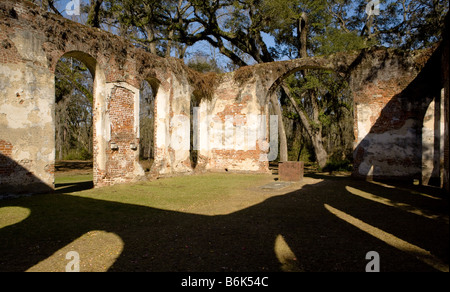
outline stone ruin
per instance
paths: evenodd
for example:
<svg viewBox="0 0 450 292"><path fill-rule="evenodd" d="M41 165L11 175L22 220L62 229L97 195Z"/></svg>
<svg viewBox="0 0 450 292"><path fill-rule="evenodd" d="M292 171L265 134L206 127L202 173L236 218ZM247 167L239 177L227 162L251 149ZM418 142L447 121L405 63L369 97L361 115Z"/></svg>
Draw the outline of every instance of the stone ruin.
<svg viewBox="0 0 450 292"><path fill-rule="evenodd" d="M127 40L101 30L84 26L45 11L23 0L1 0L0 5L0 194L48 192L54 189L55 155L55 70L57 62L63 57L73 57L83 62L95 77L93 113L94 127L94 186L99 187L132 182L146 178L139 161L139 147L140 140L139 117L140 86L145 79L155 92L154 120L154 161L151 171L153 177L190 174L195 171L216 172L245 172L268 173L271 150L269 146L269 97L287 76L302 69L319 69L330 70L347 77L354 97L354 176L366 179L399 179L437 185L448 190L449 54L448 33L440 45L433 49L409 52L383 48L373 48L360 51L249 66L227 74L202 74L190 69L180 60L155 56L135 47ZM198 125L195 129L198 161L194 170L190 158L190 124ZM192 100L196 103L197 122L191 120ZM230 143L237 147L223 147Z"/></svg>

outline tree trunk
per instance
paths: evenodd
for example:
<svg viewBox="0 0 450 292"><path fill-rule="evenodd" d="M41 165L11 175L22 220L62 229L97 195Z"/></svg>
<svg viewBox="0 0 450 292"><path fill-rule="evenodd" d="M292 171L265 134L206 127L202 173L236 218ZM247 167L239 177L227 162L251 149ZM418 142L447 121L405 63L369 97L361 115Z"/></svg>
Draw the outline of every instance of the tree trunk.
<svg viewBox="0 0 450 292"><path fill-rule="evenodd" d="M315 152L316 158L320 168L325 167L327 161L328 155L326 151L323 146L323 143L321 130L316 131L311 124L309 119L302 109L301 110L297 103L291 95L286 85L281 85L291 103L298 114L300 118L300 121L307 132L311 140Z"/></svg>
<svg viewBox="0 0 450 292"><path fill-rule="evenodd" d="M324 168L326 165L328 157L328 154L323 146L323 142L322 138L321 131L317 134L312 136L311 139L315 152L317 161L319 165L320 168Z"/></svg>
<svg viewBox="0 0 450 292"><path fill-rule="evenodd" d="M298 46L299 44L298 50L299 58L303 58L307 57L307 44L308 24L308 18L306 13L302 13L301 17L298 20L297 26L297 30Z"/></svg>
<svg viewBox="0 0 450 292"><path fill-rule="evenodd" d="M283 119L282 111L275 93L271 95L270 99L274 110L276 115L278 116L278 128L280 143L279 147L280 155L279 161L282 162L288 161L287 141Z"/></svg>
<svg viewBox="0 0 450 292"><path fill-rule="evenodd" d="M172 38L173 40L174 31L172 30L170 30L168 34L169 37L168 38L166 52L165 57L167 58L171 57L172 45L173 45Z"/></svg>
<svg viewBox="0 0 450 292"><path fill-rule="evenodd" d="M155 41L154 42L155 36L155 32L153 27L146 27L146 31L148 39L149 43L150 41L149 48L151 53L156 55L158 53L157 50L157 45Z"/></svg>
<svg viewBox="0 0 450 292"><path fill-rule="evenodd" d="M286 94L288 98L294 107L300 118L300 121L307 132L310 138L315 152L316 158L320 168L323 168L326 164L328 157L328 155L323 145L322 132L322 128L316 129L312 126L310 120L307 116L305 112L301 110L297 103L291 95L289 89L283 83L282 87ZM297 32L298 50L299 58L304 58L308 57L307 48L307 41L309 21L308 20L308 16L306 13L302 13L298 20L297 25ZM313 120L316 124L320 124L320 121L318 119L318 110L317 106L314 106ZM306 70L302 70L301 73L306 80L309 71ZM312 103L315 105L314 97L312 97Z"/></svg>
<svg viewBox="0 0 450 292"><path fill-rule="evenodd" d="M89 12L87 21L87 25L92 27L99 28L100 28L101 21L100 20L100 11L103 0L92 0Z"/></svg>

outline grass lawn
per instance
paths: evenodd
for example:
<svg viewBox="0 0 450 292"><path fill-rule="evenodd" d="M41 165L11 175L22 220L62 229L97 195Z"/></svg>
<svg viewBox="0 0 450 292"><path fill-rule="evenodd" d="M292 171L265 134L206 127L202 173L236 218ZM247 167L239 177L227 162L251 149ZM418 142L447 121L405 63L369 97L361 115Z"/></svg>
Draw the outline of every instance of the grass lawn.
<svg viewBox="0 0 450 292"><path fill-rule="evenodd" d="M395 186L354 180L346 176L309 175L301 182L279 189L261 188L275 181L272 175L230 174L209 174L169 178L139 183L92 189L92 176L88 174L57 175L56 193L0 201L0 271L62 271L71 266L74 250L78 256L81 271L353 271L364 271L367 262L365 253L375 250L380 254L383 271L435 271L448 266L449 231L448 226L448 197L438 189L415 186ZM431 255L432 265L392 242L383 240L385 233L391 235L408 247L420 247ZM346 216L360 220L375 228L375 233L353 223Z"/></svg>
<svg viewBox="0 0 450 292"><path fill-rule="evenodd" d="M204 175L186 176L162 179L154 181L134 184L128 184L89 190L71 194L75 196L142 206L181 212L186 212L194 214L213 215L225 214L259 203L271 195L263 192L257 187L273 182L273 177L269 175L212 174ZM70 186L70 180L76 179L69 177L61 177L58 181L65 182L66 186ZM78 180L87 182L92 178L88 177L79 176Z"/></svg>

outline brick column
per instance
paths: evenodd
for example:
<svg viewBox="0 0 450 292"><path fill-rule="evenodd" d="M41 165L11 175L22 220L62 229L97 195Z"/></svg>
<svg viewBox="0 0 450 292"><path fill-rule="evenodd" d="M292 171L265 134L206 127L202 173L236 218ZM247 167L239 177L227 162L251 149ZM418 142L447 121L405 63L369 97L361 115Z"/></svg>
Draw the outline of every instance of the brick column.
<svg viewBox="0 0 450 292"><path fill-rule="evenodd" d="M94 183L98 187L131 182L138 180L145 174L138 161L139 157L139 121L136 117L139 113L139 91L126 83L109 83L106 88L107 96L105 103L104 112L96 114L103 117L96 119L96 127L100 129L100 133L96 134L96 143L97 147L94 172Z"/></svg>

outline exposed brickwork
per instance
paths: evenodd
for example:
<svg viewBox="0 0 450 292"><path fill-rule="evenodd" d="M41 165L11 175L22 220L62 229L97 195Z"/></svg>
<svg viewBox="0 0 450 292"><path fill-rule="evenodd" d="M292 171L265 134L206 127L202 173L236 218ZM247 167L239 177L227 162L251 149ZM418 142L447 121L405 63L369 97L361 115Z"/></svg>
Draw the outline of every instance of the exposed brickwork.
<svg viewBox="0 0 450 292"><path fill-rule="evenodd" d="M109 111L111 122L111 139L107 153L108 159L107 168L106 170L108 174L105 183L114 183L114 181L126 177L131 173L133 173L134 167L133 150L130 145L133 143L137 145L138 141L136 141L134 131L134 94L125 88L117 87L112 90L112 96L109 105ZM115 143L117 148L118 149L111 149L111 143Z"/></svg>
<svg viewBox="0 0 450 292"><path fill-rule="evenodd" d="M395 179L410 180L417 179L421 180L422 164L422 129L426 110L433 99L438 96L440 91L439 70L440 49L432 49L416 55L393 51L384 53L376 52L377 58L363 60L353 74L352 83L355 105L355 129L354 176L366 178Z"/></svg>
<svg viewBox="0 0 450 292"><path fill-rule="evenodd" d="M239 171L240 166L251 161L254 166L258 166L256 172L267 172L268 161L260 161L260 156L262 152L258 142L254 150L233 150L232 145L224 145L228 149L212 149L209 164L210 168L219 171ZM232 122L233 127L241 126L245 128L250 127L247 115L248 108L253 100L253 96L249 93L244 94L240 97L238 91L227 88L216 92L217 99L223 101L228 101L227 104L222 111L215 113L214 118L217 121L223 124L228 120ZM260 112L264 112L262 109Z"/></svg>
<svg viewBox="0 0 450 292"><path fill-rule="evenodd" d="M110 123L111 138L106 147L106 164L105 169L98 168L98 165L95 166L94 181L97 186L106 186L133 180L133 173L135 173L135 162L137 162L136 152L138 148L139 144L135 131L135 100L133 92L125 88L116 85L111 92L111 96L108 105L107 111L109 115ZM97 142L94 147L95 155L99 152Z"/></svg>
<svg viewBox="0 0 450 292"><path fill-rule="evenodd" d="M6 141L2 140L0 140L0 176L7 176L11 175L14 171L14 165L12 162L11 156L12 154L13 148L12 144Z"/></svg>
<svg viewBox="0 0 450 292"><path fill-rule="evenodd" d="M158 86L171 93L171 103L165 110L172 115L179 114L171 109L172 103L176 103L174 94L179 94L172 87L187 82L190 70L182 61L171 58L165 59L136 48L128 41L110 33L87 27L45 11L25 1L3 0L0 3L0 64L5 64L4 74L5 88L20 88L24 83L12 85L13 79L9 80L11 69L16 70L15 77L25 74L32 76L41 70L54 74L57 62L64 56L77 58L87 66L95 76L94 101L96 110L94 114L94 184L100 186L123 182L133 181L140 172L138 163L134 163L138 152L129 148L133 142L139 150L139 143L136 126L134 93L127 92L126 88L117 88L111 93L107 84L124 83L138 89L143 79L152 79ZM54 174L54 161L44 158L49 161L39 161L35 157L29 166L36 173ZM15 134L15 130L7 129L7 124L0 124L8 134L6 138L14 142L21 139L22 134ZM30 135L29 144L52 145L48 143L38 142L44 138ZM48 87L49 82L37 83L29 90L40 90L39 86ZM112 152L110 148L111 141L119 144L118 150ZM54 140L54 134L46 129L46 140ZM18 91L3 92L12 99ZM188 98L194 89L184 86ZM36 96L34 92L28 92L22 93L30 98ZM50 185L51 178L46 177L45 182ZM104 98L111 96L111 104ZM45 125L49 130L55 125ZM44 96L42 98L54 99L54 97ZM33 102L40 103L36 97ZM52 108L51 104L44 109ZM25 119L29 116L24 112ZM18 151L28 151L26 148ZM181 162L186 165L188 161Z"/></svg>
<svg viewBox="0 0 450 292"><path fill-rule="evenodd" d="M299 162L292 161L288 162L280 162L278 171L279 173L280 181L300 181L303 179L304 173L304 162Z"/></svg>

